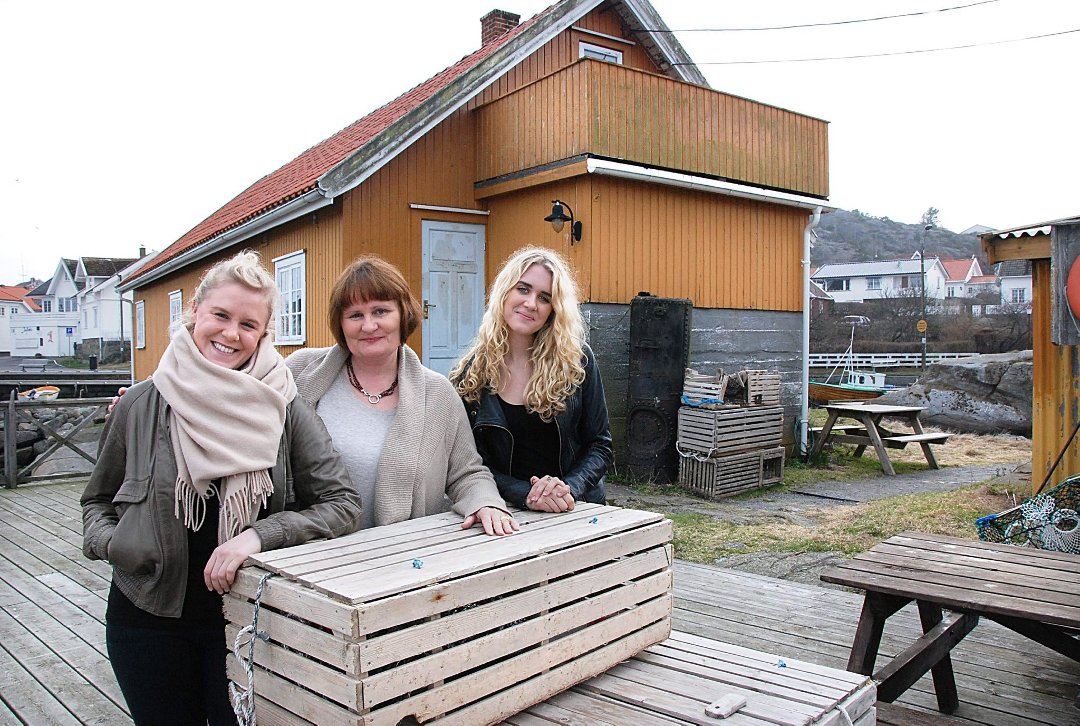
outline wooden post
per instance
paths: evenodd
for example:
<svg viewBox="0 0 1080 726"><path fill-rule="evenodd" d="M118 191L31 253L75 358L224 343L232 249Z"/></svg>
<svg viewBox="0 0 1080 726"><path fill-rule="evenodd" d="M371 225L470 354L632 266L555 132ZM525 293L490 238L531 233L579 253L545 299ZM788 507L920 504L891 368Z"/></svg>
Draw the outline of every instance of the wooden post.
<svg viewBox="0 0 1080 726"><path fill-rule="evenodd" d="M16 393L14 389L10 392L10 397L5 413L4 459L5 465L5 486L14 489L17 485L17 417L15 405L16 399Z"/></svg>

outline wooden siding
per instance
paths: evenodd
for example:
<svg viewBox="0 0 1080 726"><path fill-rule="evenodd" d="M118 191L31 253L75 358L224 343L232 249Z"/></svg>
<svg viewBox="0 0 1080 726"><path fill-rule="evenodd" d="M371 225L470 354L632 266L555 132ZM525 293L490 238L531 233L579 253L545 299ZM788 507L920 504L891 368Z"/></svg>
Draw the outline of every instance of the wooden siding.
<svg viewBox="0 0 1080 726"><path fill-rule="evenodd" d="M1080 417L1080 349L1076 346L1062 346L1053 344L1050 339L1051 294L1050 273L1050 259L1033 260L1033 293L1032 322L1034 347L1032 485L1036 489L1044 478L1063 447L1069 442L1069 438ZM1072 442L1047 486L1051 487L1069 476L1080 473L1080 444Z"/></svg>
<svg viewBox="0 0 1080 726"><path fill-rule="evenodd" d="M468 104L467 108L471 110L501 97L573 63L578 60L579 40L624 51L623 61L625 66L652 72L660 71L639 44L628 44L635 41L622 28L617 14L599 7L579 20L574 27L583 28L615 37L628 39L627 43L619 43L580 32L571 28L559 34L497 80Z"/></svg>
<svg viewBox="0 0 1080 726"><path fill-rule="evenodd" d="M185 310L189 306L194 290L205 271L215 263L244 249L258 251L266 268L272 273L274 269L273 259L300 250L308 251L306 258L307 347L332 345L333 340L325 323L330 288L342 268L341 215L338 206L325 208L250 240L245 241L170 276L135 290L135 300L145 300L146 348L136 350L135 375L141 381L152 373L168 343L169 311L168 292L181 288ZM279 351L286 356L301 346L279 346Z"/></svg>
<svg viewBox="0 0 1080 726"><path fill-rule="evenodd" d="M622 66L585 59L477 109L477 179L490 179L586 153L655 167L678 170L823 197L828 196L828 150L826 122L731 95Z"/></svg>
<svg viewBox="0 0 1080 726"><path fill-rule="evenodd" d="M698 307L790 311L802 310L801 256L803 232L810 216L804 210L700 192L598 176L582 176L489 199L491 212L488 228L488 259L492 268L523 244L539 244L564 252L578 270L583 300L601 303L627 303L640 291L646 290L655 295L691 298ZM570 247L568 229L557 236L544 220L555 197L568 202L583 225L583 241Z"/></svg>

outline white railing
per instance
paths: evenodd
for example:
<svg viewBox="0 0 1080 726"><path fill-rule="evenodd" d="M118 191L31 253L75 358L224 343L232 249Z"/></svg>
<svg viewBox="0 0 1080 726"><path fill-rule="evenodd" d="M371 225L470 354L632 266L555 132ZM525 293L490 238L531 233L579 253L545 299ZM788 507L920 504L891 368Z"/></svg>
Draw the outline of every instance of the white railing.
<svg viewBox="0 0 1080 726"><path fill-rule="evenodd" d="M851 355L851 362L854 367L859 368L918 367L922 364L922 353L909 353L857 354ZM843 353L821 353L809 355L809 366L813 368L828 368L845 365L848 361L848 354ZM928 364L950 359L957 359L978 355L975 353L963 352L965 353L926 353L926 360Z"/></svg>

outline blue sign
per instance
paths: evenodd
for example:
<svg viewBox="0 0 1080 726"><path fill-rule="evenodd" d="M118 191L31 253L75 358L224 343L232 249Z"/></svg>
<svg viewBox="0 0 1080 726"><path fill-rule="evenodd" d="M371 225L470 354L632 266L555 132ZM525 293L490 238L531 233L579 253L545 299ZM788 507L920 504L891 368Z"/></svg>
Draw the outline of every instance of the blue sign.
<svg viewBox="0 0 1080 726"><path fill-rule="evenodd" d="M71 327L67 327L66 330L66 335L68 336L72 336L73 334L73 328Z"/></svg>

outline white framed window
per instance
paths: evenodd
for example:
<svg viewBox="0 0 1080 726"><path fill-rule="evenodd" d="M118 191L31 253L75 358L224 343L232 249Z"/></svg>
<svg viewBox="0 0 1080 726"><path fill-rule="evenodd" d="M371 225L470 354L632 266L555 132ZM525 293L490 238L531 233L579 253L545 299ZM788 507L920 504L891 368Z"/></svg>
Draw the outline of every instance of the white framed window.
<svg viewBox="0 0 1080 726"><path fill-rule="evenodd" d="M46 313L52 313L52 301L47 299L41 300L41 312Z"/></svg>
<svg viewBox="0 0 1080 726"><path fill-rule="evenodd" d="M145 323L145 307L144 301L140 300L135 303L135 309L136 347L143 350L146 346Z"/></svg>
<svg viewBox="0 0 1080 726"><path fill-rule="evenodd" d="M182 317L183 309L182 290L174 290L169 293L169 318L170 326Z"/></svg>
<svg viewBox="0 0 1080 726"><path fill-rule="evenodd" d="M1015 288L1010 291L1010 302L1016 304L1021 304L1026 302L1026 290L1023 288Z"/></svg>
<svg viewBox="0 0 1080 726"><path fill-rule="evenodd" d="M881 290L881 277L867 277L867 290Z"/></svg>
<svg viewBox="0 0 1080 726"><path fill-rule="evenodd" d="M825 283L825 289L830 292L843 291L850 291L850 279L843 278L841 279L828 279Z"/></svg>
<svg viewBox="0 0 1080 726"><path fill-rule="evenodd" d="M306 253L302 250L274 259L275 275L280 294L276 325L275 343L283 345L297 345L304 344L306 339Z"/></svg>
<svg viewBox="0 0 1080 726"><path fill-rule="evenodd" d="M623 64L623 52L583 41L579 41L579 58L588 58L618 64Z"/></svg>

